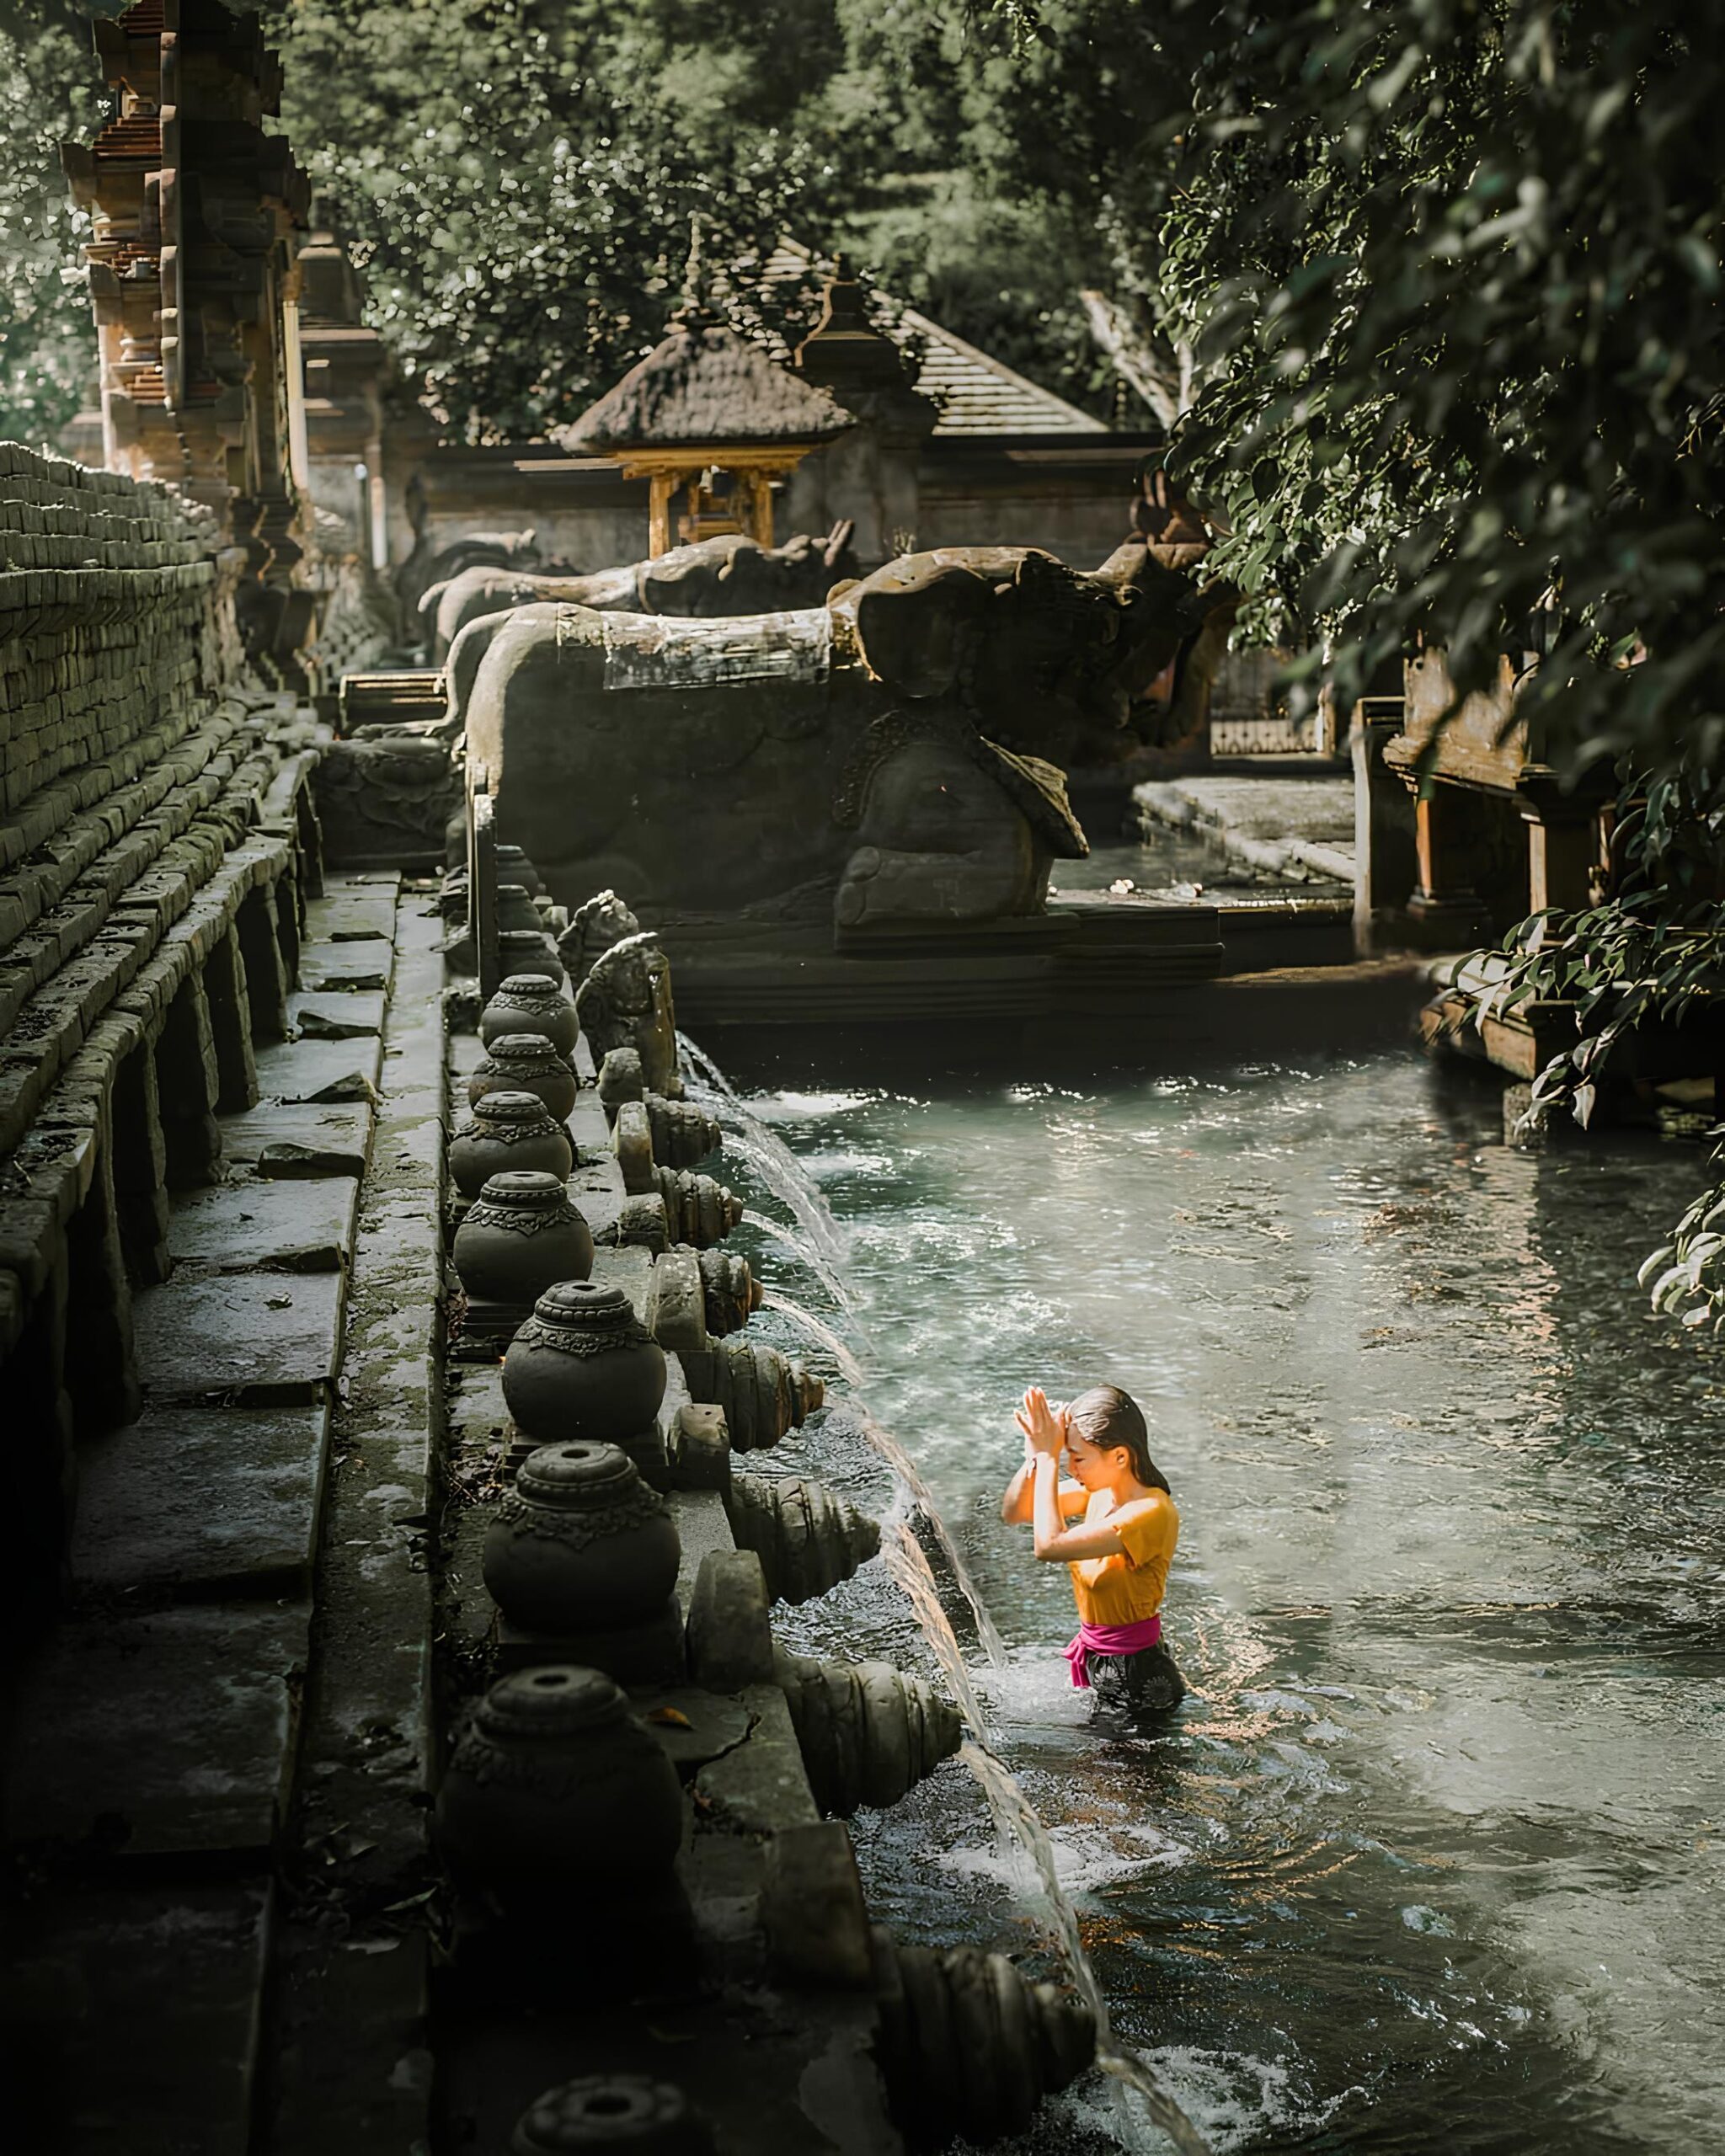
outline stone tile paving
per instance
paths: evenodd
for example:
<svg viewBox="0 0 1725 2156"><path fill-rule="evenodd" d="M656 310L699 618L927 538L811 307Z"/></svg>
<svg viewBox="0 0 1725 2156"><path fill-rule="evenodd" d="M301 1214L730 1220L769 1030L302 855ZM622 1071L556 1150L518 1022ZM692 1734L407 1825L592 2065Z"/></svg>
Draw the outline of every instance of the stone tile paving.
<svg viewBox="0 0 1725 2156"><path fill-rule="evenodd" d="M11 2035L6 2103L8 2144L19 2152L109 2150L128 2156L246 2156L256 2043L256 2005L264 1972L274 1888L266 1879L222 1884L113 1886L28 1904L12 1913L0 1974L0 2017Z"/></svg>
<svg viewBox="0 0 1725 2156"><path fill-rule="evenodd" d="M306 1273L339 1270L350 1259L360 1182L350 1175L305 1180L253 1179L186 1193L174 1204L169 1225L168 1247L175 1262L224 1273L257 1270Z"/></svg>
<svg viewBox="0 0 1725 2156"><path fill-rule="evenodd" d="M15 1726L27 1738L17 1746L7 1788L6 1831L9 1842L121 1859L266 1857L274 1845L287 1795L296 1707L306 1662L309 1603L185 1605L114 1621L97 1614L61 1625L32 1663L18 1689Z"/></svg>
<svg viewBox="0 0 1725 2156"><path fill-rule="evenodd" d="M84 1453L72 1556L72 1572L82 1584L116 1589L259 1594L300 1591L308 1581L315 1551L318 1492L324 1468L330 1408L322 1401L297 1407L211 1410L173 1405L147 1409L138 1421L89 1446Z"/></svg>

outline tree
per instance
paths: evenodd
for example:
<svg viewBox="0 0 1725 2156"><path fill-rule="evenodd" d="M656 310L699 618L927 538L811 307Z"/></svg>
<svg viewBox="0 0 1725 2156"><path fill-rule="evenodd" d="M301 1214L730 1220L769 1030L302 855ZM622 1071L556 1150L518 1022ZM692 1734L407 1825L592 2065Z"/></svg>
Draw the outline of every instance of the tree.
<svg viewBox="0 0 1725 2156"><path fill-rule="evenodd" d="M67 0L51 0L51 5L0 8L0 435L40 446L51 442L79 406L96 370L95 338L80 253L88 219L74 209L61 173L56 144L71 135L89 136L105 114L105 93L90 45L88 14Z"/></svg>

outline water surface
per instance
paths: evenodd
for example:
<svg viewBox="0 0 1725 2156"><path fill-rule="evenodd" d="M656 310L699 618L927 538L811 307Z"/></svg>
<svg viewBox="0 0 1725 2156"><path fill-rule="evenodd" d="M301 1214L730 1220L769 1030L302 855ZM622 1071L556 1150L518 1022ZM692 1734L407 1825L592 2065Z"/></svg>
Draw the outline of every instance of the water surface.
<svg viewBox="0 0 1725 2156"><path fill-rule="evenodd" d="M1718 1351L1647 1315L1633 1272L1700 1177L1693 1150L1629 1139L1531 1155L1504 1148L1495 1091L1454 1091L1413 1057L1399 1054L1067 1087L972 1080L920 1090L770 1092L755 1103L821 1181L846 1236L847 1318L779 1243L761 1244L762 1270L833 1321L860 1358L869 1407L904 1442L934 1492L1008 1645L1006 1668L979 1673L1001 1749L1049 1825L1119 2033L1146 2051L1219 2149L1524 2152L1717 2149L1725 2109L1725 1838L1721 1835L1725 1495ZM1069 1587L995 1510L1019 1449L1010 1414L1027 1381L1063 1396L1106 1377L1139 1396L1185 1519L1169 1595L1170 1636L1194 1689L1171 1735L1150 1742L1092 1732L1058 1652L1072 1625ZM1035 1959L1039 1935L975 1786L954 1763L895 1811L855 1822L873 1908L907 1938L984 1942ZM906 1607L878 1565L788 1622L793 1644L927 1662ZM880 1505L890 1493L841 1407L758 1465L815 1471ZM1039 2130L1039 2148L1108 2148L1106 2104L1081 2090ZM765 1310L752 1322L792 1345L790 1321Z"/></svg>

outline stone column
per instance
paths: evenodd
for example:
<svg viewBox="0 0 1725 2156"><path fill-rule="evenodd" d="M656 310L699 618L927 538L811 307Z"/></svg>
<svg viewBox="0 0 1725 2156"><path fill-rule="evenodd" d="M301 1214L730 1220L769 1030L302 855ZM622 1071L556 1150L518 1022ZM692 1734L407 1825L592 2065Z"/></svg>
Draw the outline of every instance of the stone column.
<svg viewBox="0 0 1725 2156"><path fill-rule="evenodd" d="M113 1174L116 1212L122 1247L131 1280L140 1287L166 1280L170 1267L167 1242L169 1209L166 1187L166 1152L161 1124L155 1054L147 1043L126 1054L116 1070L113 1101Z"/></svg>
<svg viewBox="0 0 1725 2156"><path fill-rule="evenodd" d="M241 1113L256 1104L259 1096L253 1048L252 1011L248 991L248 967L241 951L238 923L217 943L206 964L205 980L219 1075L218 1110L223 1113Z"/></svg>
<svg viewBox="0 0 1725 2156"><path fill-rule="evenodd" d="M170 1003L156 1050L157 1075L169 1188L202 1187L218 1179L222 1140L213 1113L220 1089L220 1075L208 1004L200 975L190 973Z"/></svg>
<svg viewBox="0 0 1725 2156"><path fill-rule="evenodd" d="M1407 942L1407 909L1418 878L1413 802L1403 782L1385 763L1384 749L1400 728L1400 715L1374 717L1365 703L1356 707L1350 741L1354 780L1356 870L1354 914L1354 947L1362 957Z"/></svg>
<svg viewBox="0 0 1725 2156"><path fill-rule="evenodd" d="M1598 809L1594 803L1550 799L1525 802L1521 811L1528 827L1530 912L1555 907L1567 912L1580 911L1594 903L1594 876L1601 865Z"/></svg>
<svg viewBox="0 0 1725 2156"><path fill-rule="evenodd" d="M135 1420L142 1406L134 1349L131 1295L117 1219L110 1133L104 1131L97 1150L96 1171L90 1188L72 1219L67 1230L67 1355L65 1381L77 1436L95 1436Z"/></svg>
<svg viewBox="0 0 1725 2156"><path fill-rule="evenodd" d="M1490 935L1490 922L1473 883L1471 834L1469 828L1471 802L1467 789L1427 779L1415 805L1415 838L1418 879L1407 903L1408 916L1419 930L1422 942L1433 947L1455 947L1472 944Z"/></svg>
<svg viewBox="0 0 1725 2156"><path fill-rule="evenodd" d="M280 1041L288 1029L287 992L297 970L298 937L292 889L285 878L280 884L255 887L241 903L235 926L243 963L251 1035L258 1041ZM290 969L285 944L291 947L294 963Z"/></svg>

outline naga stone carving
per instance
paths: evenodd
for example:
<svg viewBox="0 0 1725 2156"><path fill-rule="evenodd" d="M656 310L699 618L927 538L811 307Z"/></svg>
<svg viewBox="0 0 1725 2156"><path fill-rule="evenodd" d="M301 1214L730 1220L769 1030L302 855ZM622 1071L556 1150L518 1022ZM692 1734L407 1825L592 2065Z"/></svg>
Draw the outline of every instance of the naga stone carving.
<svg viewBox="0 0 1725 2156"><path fill-rule="evenodd" d="M774 1679L785 1693L813 1793L823 1812L848 1817L864 1804L880 1808L895 1803L943 1761L958 1753L964 1726L955 1708L919 1678L879 1662L850 1663L803 1656L774 1647Z"/></svg>
<svg viewBox="0 0 1725 2156"><path fill-rule="evenodd" d="M490 563L468 566L426 590L418 606L430 628L433 662L441 663L461 632L473 622L529 604L551 602L580 606L595 611L710 619L819 605L836 584L856 579L858 566L850 545L852 526L846 521L823 539L801 533L774 547L739 533L722 535L672 549L662 555L581 576L535 575Z"/></svg>
<svg viewBox="0 0 1725 2156"><path fill-rule="evenodd" d="M681 1097L683 1089L679 1069L669 962L653 932L628 935L601 954L576 989L577 1018L596 1059L618 1048L632 1048L638 1054L646 1088L670 1098Z"/></svg>
<svg viewBox="0 0 1725 2156"><path fill-rule="evenodd" d="M878 2054L894 2116L915 2149L942 2149L957 2137L980 2147L1025 2133L1043 2097L1067 2087L1093 2063L1097 2031L1092 2010L1072 1993L1048 1983L1034 1983L1007 1957L972 1948L940 1950L902 1946L878 1927L872 1933L881 2031Z"/></svg>
<svg viewBox="0 0 1725 2156"><path fill-rule="evenodd" d="M727 1512L738 1546L754 1550L761 1560L769 1591L775 1599L798 1604L828 1592L879 1552L879 1523L855 1509L814 1477L777 1478L736 1473L730 1479Z"/></svg>
<svg viewBox="0 0 1725 2156"><path fill-rule="evenodd" d="M558 951L571 979L580 983L599 957L619 942L642 933L642 924L626 904L608 889L586 899L573 910L569 925L558 939Z"/></svg>
<svg viewBox="0 0 1725 2156"><path fill-rule="evenodd" d="M707 1331L717 1338L740 1330L763 1299L763 1290L753 1276L749 1261L742 1256L718 1249L707 1249L699 1252L699 1268L702 1283Z"/></svg>
<svg viewBox="0 0 1725 2156"><path fill-rule="evenodd" d="M695 1103L649 1092L644 1099L654 1159L664 1166L677 1169L692 1167L718 1150L722 1141L722 1131L717 1118Z"/></svg>

